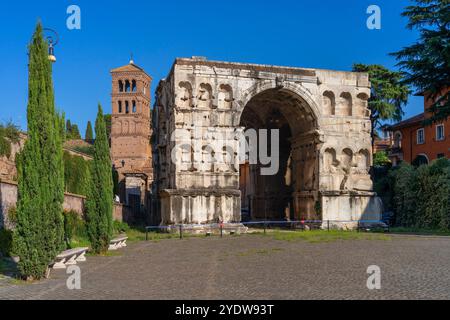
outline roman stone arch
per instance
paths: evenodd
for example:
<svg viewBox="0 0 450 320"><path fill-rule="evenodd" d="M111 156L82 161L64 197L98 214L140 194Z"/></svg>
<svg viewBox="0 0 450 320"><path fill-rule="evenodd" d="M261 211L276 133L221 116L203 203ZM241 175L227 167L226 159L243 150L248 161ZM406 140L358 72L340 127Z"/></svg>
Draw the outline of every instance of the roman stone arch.
<svg viewBox="0 0 450 320"><path fill-rule="evenodd" d="M168 155L174 147L188 139L198 147L178 153L181 159L188 160L198 158L204 161L211 156L207 147L228 134L248 134L248 148L258 148L265 138L260 133L267 132L267 155L278 147L279 155L279 168L268 176L260 173L269 167L262 162L257 151L256 160L249 155L239 158L231 150L226 154L228 158L240 160L238 164L225 166L220 163L188 165L188 163L170 161L169 156L163 157L155 163L155 191L161 204L160 214L161 224L184 223L208 223L222 221L237 223L243 219L297 220L305 219L355 222L368 212L376 216L380 211L371 186L369 171L371 160L370 120L364 106L370 95L370 84L367 74L338 71L210 61L197 57L177 59L169 75L158 85L153 119L157 120L154 146ZM239 150L239 139L225 138L227 144L234 150ZM186 130L185 134L172 140L171 135L174 130ZM224 154L224 149L219 146L212 151L218 156Z"/></svg>

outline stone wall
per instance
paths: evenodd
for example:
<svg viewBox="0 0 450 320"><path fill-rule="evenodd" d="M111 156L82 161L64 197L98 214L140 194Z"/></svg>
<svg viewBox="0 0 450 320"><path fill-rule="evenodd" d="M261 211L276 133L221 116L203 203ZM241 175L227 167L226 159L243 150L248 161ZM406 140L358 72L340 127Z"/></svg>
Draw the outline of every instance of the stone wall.
<svg viewBox="0 0 450 320"><path fill-rule="evenodd" d="M12 181L6 181L2 180L0 183L0 227L12 228L12 224L8 219L8 213L9 209L16 206L17 198L17 183ZM63 206L64 211L72 211L76 212L82 216L84 212L86 197L79 195L69 193L65 193L65 196ZM118 221L131 222L132 215L129 207L115 202L113 213L113 219Z"/></svg>

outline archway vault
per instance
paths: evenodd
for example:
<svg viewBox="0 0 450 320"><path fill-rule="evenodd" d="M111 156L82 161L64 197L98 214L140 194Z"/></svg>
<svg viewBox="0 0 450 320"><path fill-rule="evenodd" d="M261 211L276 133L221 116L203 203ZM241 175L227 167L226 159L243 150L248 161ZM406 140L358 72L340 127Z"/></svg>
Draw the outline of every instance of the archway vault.
<svg viewBox="0 0 450 320"><path fill-rule="evenodd" d="M259 219L270 220L320 219L319 214L314 209L318 200L318 191L319 147L317 115L302 97L283 86L276 88L270 88L263 91L259 90L247 103L241 112L240 125L246 129L278 130L279 139L277 148L269 147L271 151L271 158L278 160L278 171L272 175L261 175L261 163L253 164L247 162L240 165L240 176L241 206L248 218L255 220ZM260 140L257 147L262 148ZM274 150L278 150L278 154L274 154ZM268 144L274 143L269 139Z"/></svg>

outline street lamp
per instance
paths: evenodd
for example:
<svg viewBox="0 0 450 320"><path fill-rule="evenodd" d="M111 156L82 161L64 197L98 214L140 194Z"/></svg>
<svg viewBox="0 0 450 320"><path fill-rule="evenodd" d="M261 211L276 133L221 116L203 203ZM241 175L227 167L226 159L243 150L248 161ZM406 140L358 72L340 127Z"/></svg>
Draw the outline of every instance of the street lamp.
<svg viewBox="0 0 450 320"><path fill-rule="evenodd" d="M59 40L59 36L58 36L57 32L52 29L48 28L43 28L45 38L48 44L48 58L52 63L56 62L56 57L54 53L54 47L58 44Z"/></svg>

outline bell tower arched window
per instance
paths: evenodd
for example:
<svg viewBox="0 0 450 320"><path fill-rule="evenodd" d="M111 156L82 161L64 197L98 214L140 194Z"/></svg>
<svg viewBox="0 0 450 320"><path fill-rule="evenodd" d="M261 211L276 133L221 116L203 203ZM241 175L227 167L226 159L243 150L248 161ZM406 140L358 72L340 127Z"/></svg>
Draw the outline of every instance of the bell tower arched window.
<svg viewBox="0 0 450 320"><path fill-rule="evenodd" d="M137 109L136 111L136 101L133 100L132 103L132 112L135 113L136 113Z"/></svg>
<svg viewBox="0 0 450 320"><path fill-rule="evenodd" d="M122 80L119 80L118 82L119 88L119 92L123 92L124 90L124 85Z"/></svg>
<svg viewBox="0 0 450 320"><path fill-rule="evenodd" d="M118 113L122 113L122 101L118 101Z"/></svg>
<svg viewBox="0 0 450 320"><path fill-rule="evenodd" d="M128 114L129 112L129 102L127 101L125 101L125 113Z"/></svg>
<svg viewBox="0 0 450 320"><path fill-rule="evenodd" d="M125 82L125 92L130 92L130 82L131 81L127 80Z"/></svg>
<svg viewBox="0 0 450 320"><path fill-rule="evenodd" d="M137 87L136 80L132 80L132 92L137 92Z"/></svg>

